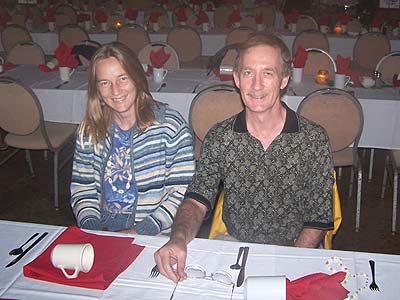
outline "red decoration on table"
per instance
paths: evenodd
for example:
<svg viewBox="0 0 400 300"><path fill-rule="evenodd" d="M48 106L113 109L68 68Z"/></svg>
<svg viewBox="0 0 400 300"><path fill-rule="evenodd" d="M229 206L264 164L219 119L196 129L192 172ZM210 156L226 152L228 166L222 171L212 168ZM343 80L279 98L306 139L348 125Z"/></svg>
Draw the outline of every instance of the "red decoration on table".
<svg viewBox="0 0 400 300"><path fill-rule="evenodd" d="M346 14L340 14L339 16L338 14L338 19L341 25L347 25L350 19L350 15Z"/></svg>
<svg viewBox="0 0 400 300"><path fill-rule="evenodd" d="M65 43L61 42L55 51L55 56L58 61L59 68L60 67L67 67L74 68L78 66L78 62L77 58L73 55L71 53L72 49L68 47Z"/></svg>
<svg viewBox="0 0 400 300"><path fill-rule="evenodd" d="M90 15L85 13L79 13L77 17L78 17L78 22L81 22L90 21Z"/></svg>
<svg viewBox="0 0 400 300"><path fill-rule="evenodd" d="M107 13L102 10L97 10L95 14L95 18L98 23L106 23L108 19L108 17Z"/></svg>
<svg viewBox="0 0 400 300"><path fill-rule="evenodd" d="M125 11L124 17L125 16L128 20L135 21L137 19L138 13L137 9L131 8L132 7L127 7Z"/></svg>
<svg viewBox="0 0 400 300"><path fill-rule="evenodd" d="M40 70L41 71L46 73L51 72L58 71L58 67L53 68L49 68L46 64L42 64L38 65L38 66Z"/></svg>
<svg viewBox="0 0 400 300"><path fill-rule="evenodd" d="M187 21L186 10L185 12L185 7L182 6L178 8L176 13L178 21L179 22L185 22Z"/></svg>
<svg viewBox="0 0 400 300"><path fill-rule="evenodd" d="M162 68L166 62L167 62L171 55L171 54L165 52L165 47L161 47L158 51L152 50L150 53L150 58L151 64L153 68Z"/></svg>
<svg viewBox="0 0 400 300"><path fill-rule="evenodd" d="M400 87L400 81L399 74L394 74L393 77L393 86L396 87Z"/></svg>
<svg viewBox="0 0 400 300"><path fill-rule="evenodd" d="M144 248L144 246L133 244L134 238L109 236L99 235L85 232L76 227L68 227L61 235L57 237L43 253L33 261L23 267L24 276L40 280L73 286L96 289L105 290L118 276L122 272L136 259ZM77 278L73 279L67 279L58 268L53 267L50 258L51 252L57 244L67 244L91 243L94 248L95 260L92 268L88 273L80 272Z"/></svg>
<svg viewBox="0 0 400 300"><path fill-rule="evenodd" d="M158 23L159 17L163 14L159 11L152 11L149 17L149 21L152 23Z"/></svg>
<svg viewBox="0 0 400 300"><path fill-rule="evenodd" d="M12 18L8 12L9 11L3 10L5 11L0 12L0 25L5 25L12 20Z"/></svg>
<svg viewBox="0 0 400 300"><path fill-rule="evenodd" d="M55 14L56 7L54 6L50 6L47 10L46 15L45 15L41 17L43 21L48 23L49 22L54 22L56 21Z"/></svg>
<svg viewBox="0 0 400 300"><path fill-rule="evenodd" d="M207 6L206 10L210 12L214 10L214 7L212 3L208 2L207 5Z"/></svg>
<svg viewBox="0 0 400 300"><path fill-rule="evenodd" d="M319 17L319 25L329 26L328 25L329 21L329 16L326 12L322 12Z"/></svg>
<svg viewBox="0 0 400 300"><path fill-rule="evenodd" d="M257 13L255 16L255 20L256 24L263 24L263 17L262 13Z"/></svg>
<svg viewBox="0 0 400 300"><path fill-rule="evenodd" d="M207 14L202 10L200 10L198 14L197 20L195 21L195 25L200 25L204 23L208 23L209 21Z"/></svg>
<svg viewBox="0 0 400 300"><path fill-rule="evenodd" d="M3 64L3 69L7 71L8 70L9 70L13 69L17 67L18 66L10 62L7 62Z"/></svg>
<svg viewBox="0 0 400 300"><path fill-rule="evenodd" d="M375 27L380 28L383 23L383 15L379 13L375 15L372 20L371 25L373 27Z"/></svg>
<svg viewBox="0 0 400 300"><path fill-rule="evenodd" d="M293 9L288 13L284 14L285 22L288 24L293 23L297 23L298 17L299 17L299 13L298 10L294 9Z"/></svg>
<svg viewBox="0 0 400 300"><path fill-rule="evenodd" d="M304 68L308 55L308 53L303 46L299 45L297 49L293 62L293 67L298 68Z"/></svg>
<svg viewBox="0 0 400 300"><path fill-rule="evenodd" d="M322 299L327 300L341 300L347 297L349 291L344 288L340 283L345 279L346 273L344 272L337 272L337 273L330 275L322 273L317 273L308 275L303 277L296 280L291 281L287 279L286 286L286 300L318 300Z"/></svg>
<svg viewBox="0 0 400 300"><path fill-rule="evenodd" d="M240 14L240 10L241 9L238 8L234 9L230 15L229 14L227 25L225 26L230 27L235 23L240 22L241 18Z"/></svg>
<svg viewBox="0 0 400 300"><path fill-rule="evenodd" d="M354 85L358 87L361 86L361 83L359 79L359 76L355 71L351 70L350 65L351 67L351 59L350 57L344 58L340 55L338 55L336 60L337 72L339 74L344 74L350 76L352 81L354 82Z"/></svg>

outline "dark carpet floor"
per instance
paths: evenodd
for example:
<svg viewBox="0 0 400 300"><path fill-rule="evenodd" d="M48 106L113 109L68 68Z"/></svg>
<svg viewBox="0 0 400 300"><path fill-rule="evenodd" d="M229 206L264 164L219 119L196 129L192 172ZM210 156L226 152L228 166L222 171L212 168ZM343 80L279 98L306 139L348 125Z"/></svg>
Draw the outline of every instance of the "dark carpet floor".
<svg viewBox="0 0 400 300"><path fill-rule="evenodd" d="M67 226L76 224L69 203L69 189L71 166L71 161L59 172L60 202L60 208L57 212L54 208L52 162L52 154L46 161L43 151L31 151L35 175L31 178L25 158L24 151L20 152L0 168L0 219ZM343 214L343 220L342 225L334 241L334 249L368 252L375 252L395 254L400 254L400 243L399 234L391 235L392 197L392 190L390 186L387 190L384 199L380 199L380 194L384 162L386 151L382 150L376 150L374 171L372 181L368 183L367 172L369 156L369 150L363 160L364 177L363 186L361 220L361 227L358 233L354 232L355 220L355 191L349 200L348 195L348 189L350 170L344 168L342 177L338 182ZM209 226L209 222L205 222L198 237L206 237ZM0 162L5 155L9 151L0 151Z"/></svg>

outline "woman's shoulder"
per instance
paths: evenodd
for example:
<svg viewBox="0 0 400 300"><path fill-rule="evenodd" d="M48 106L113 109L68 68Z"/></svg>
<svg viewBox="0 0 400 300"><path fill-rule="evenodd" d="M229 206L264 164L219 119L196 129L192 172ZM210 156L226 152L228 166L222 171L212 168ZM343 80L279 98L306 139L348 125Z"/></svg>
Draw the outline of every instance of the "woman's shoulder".
<svg viewBox="0 0 400 300"><path fill-rule="evenodd" d="M159 104L153 111L154 113L156 124L164 125L169 124L170 126L174 126L178 128L185 127L187 127L187 123L180 113L177 111L169 107L169 105L165 104Z"/></svg>

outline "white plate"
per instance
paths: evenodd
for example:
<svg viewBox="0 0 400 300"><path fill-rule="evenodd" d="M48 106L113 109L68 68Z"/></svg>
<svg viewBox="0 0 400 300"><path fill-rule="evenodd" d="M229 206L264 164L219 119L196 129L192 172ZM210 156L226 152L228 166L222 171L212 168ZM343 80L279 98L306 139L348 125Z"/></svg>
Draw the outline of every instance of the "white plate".
<svg viewBox="0 0 400 300"><path fill-rule="evenodd" d="M359 35L359 33L357 32L347 32L348 35L354 37Z"/></svg>

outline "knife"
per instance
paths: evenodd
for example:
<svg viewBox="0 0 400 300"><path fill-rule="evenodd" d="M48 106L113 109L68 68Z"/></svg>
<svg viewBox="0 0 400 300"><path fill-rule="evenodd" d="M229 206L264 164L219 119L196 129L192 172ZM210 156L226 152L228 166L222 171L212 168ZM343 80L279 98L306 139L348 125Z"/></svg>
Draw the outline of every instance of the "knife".
<svg viewBox="0 0 400 300"><path fill-rule="evenodd" d="M239 287L243 284L245 276L245 269L247 261L249 249L249 247L244 247L244 252L241 267L237 280L237 285L235 286Z"/></svg>
<svg viewBox="0 0 400 300"><path fill-rule="evenodd" d="M7 268L13 265L19 261L24 256L45 237L48 233L49 232L45 232L38 238L27 248L18 256L8 264L4 267Z"/></svg>

